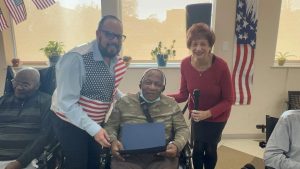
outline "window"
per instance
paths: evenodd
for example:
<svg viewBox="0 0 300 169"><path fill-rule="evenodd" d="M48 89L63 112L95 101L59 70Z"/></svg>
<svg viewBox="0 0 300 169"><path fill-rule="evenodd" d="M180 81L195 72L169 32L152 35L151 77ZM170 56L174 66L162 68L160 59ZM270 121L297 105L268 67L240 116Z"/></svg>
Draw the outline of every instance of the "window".
<svg viewBox="0 0 300 169"><path fill-rule="evenodd" d="M176 41L174 47L176 51L176 56L169 59L169 62L177 62L189 54L189 52L186 46L186 16L185 9L186 5L190 4L201 3L205 3L212 2L212 0L187 0L183 1L165 0L122 0L122 18L124 26L124 32L127 36L127 37L123 44L123 55L127 55L132 57L134 62L154 62L151 55L151 51L158 43L160 40L165 45L169 47L174 39Z"/></svg>
<svg viewBox="0 0 300 169"><path fill-rule="evenodd" d="M71 0L59 0L52 6L43 10L37 10L32 1L26 0L25 3L27 14L27 20L14 27L17 50L17 54L21 61L40 61L44 62L48 60L40 48L46 46L47 42L51 40L63 42L65 44L64 49L67 51L79 44L88 42L95 39L96 35L95 31L96 31L99 19L101 15L101 1L97 0Z"/></svg>
<svg viewBox="0 0 300 169"><path fill-rule="evenodd" d="M300 51L299 44L300 34L299 30L300 22L299 17L300 19L300 1L298 0L282 0L281 10L280 17L278 35L277 39L276 54L277 55L280 53L288 55L290 55L291 56L287 57L288 63L299 63L300 65Z"/></svg>

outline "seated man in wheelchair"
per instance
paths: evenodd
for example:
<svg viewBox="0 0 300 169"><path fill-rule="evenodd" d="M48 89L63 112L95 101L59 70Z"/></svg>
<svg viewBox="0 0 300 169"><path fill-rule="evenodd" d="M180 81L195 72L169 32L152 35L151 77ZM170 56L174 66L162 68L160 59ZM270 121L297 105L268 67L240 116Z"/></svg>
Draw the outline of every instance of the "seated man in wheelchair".
<svg viewBox="0 0 300 169"><path fill-rule="evenodd" d="M158 69L148 69L144 74L140 82L140 87L141 91L135 94L128 94L117 101L105 127L109 135L112 145L111 149L113 157L111 161L111 169L124 169L128 168L135 169L173 169L178 168L178 156L180 152L186 144L190 136L190 133L181 111L177 103L173 99L162 94L165 87L166 79L162 71ZM165 135L162 136L163 143L166 147L165 152L151 153L142 153L120 154L120 150L123 150L123 145L120 139L120 131L125 124L143 124L154 121L162 123L164 127Z"/></svg>
<svg viewBox="0 0 300 169"><path fill-rule="evenodd" d="M31 68L24 68L17 73L12 82L14 93L5 95L0 98L0 169L19 169L24 168L29 169L34 168L31 161L39 156L42 152L50 137L51 130L49 116L50 113L51 97L47 94L38 91L40 83L40 75L37 69Z"/></svg>
<svg viewBox="0 0 300 169"><path fill-rule="evenodd" d="M300 134L299 136L300 128L300 110L289 110L284 112L281 116L274 129L267 143L264 155L264 161L267 168L282 169L300 169Z"/></svg>

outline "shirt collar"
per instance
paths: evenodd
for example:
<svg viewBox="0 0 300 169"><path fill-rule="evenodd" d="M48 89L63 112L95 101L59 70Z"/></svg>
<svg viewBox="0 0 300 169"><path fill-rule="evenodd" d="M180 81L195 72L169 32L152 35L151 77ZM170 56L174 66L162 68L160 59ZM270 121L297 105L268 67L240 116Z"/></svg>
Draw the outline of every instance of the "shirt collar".
<svg viewBox="0 0 300 169"><path fill-rule="evenodd" d="M140 97L147 103L150 104L160 101L160 96L156 99L152 101L147 100L143 95L142 89L139 93L140 93Z"/></svg>

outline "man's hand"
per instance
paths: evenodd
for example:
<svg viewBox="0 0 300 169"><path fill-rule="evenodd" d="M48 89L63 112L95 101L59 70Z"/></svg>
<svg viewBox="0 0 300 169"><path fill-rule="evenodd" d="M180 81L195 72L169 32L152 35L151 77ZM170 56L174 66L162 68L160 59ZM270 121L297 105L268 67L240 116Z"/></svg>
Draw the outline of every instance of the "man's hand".
<svg viewBox="0 0 300 169"><path fill-rule="evenodd" d="M162 155L168 157L172 157L172 158L177 156L178 150L176 145L172 143L169 143L167 146L166 151L158 154L158 155Z"/></svg>
<svg viewBox="0 0 300 169"><path fill-rule="evenodd" d="M6 169L22 169L21 164L21 163L17 161L13 161L9 163L5 168Z"/></svg>
<svg viewBox="0 0 300 169"><path fill-rule="evenodd" d="M125 161L125 159L120 155L119 150L123 150L123 146L121 142L117 140L116 140L114 141L113 141L111 149L112 153L112 155L118 159L118 160Z"/></svg>
<svg viewBox="0 0 300 169"><path fill-rule="evenodd" d="M110 147L111 145L109 141L110 140L108 135L104 128L101 128L100 131L97 132L94 137L95 140L104 147Z"/></svg>

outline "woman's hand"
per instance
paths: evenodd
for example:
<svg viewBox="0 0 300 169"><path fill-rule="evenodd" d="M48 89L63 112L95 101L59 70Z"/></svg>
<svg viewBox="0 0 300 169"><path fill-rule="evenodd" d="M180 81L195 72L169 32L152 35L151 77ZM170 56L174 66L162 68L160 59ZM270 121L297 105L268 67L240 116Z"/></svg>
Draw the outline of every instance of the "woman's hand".
<svg viewBox="0 0 300 169"><path fill-rule="evenodd" d="M196 110L192 110L191 116L192 118L195 122L200 122L198 121L204 120L211 117L212 115L210 111L209 110L203 111Z"/></svg>

